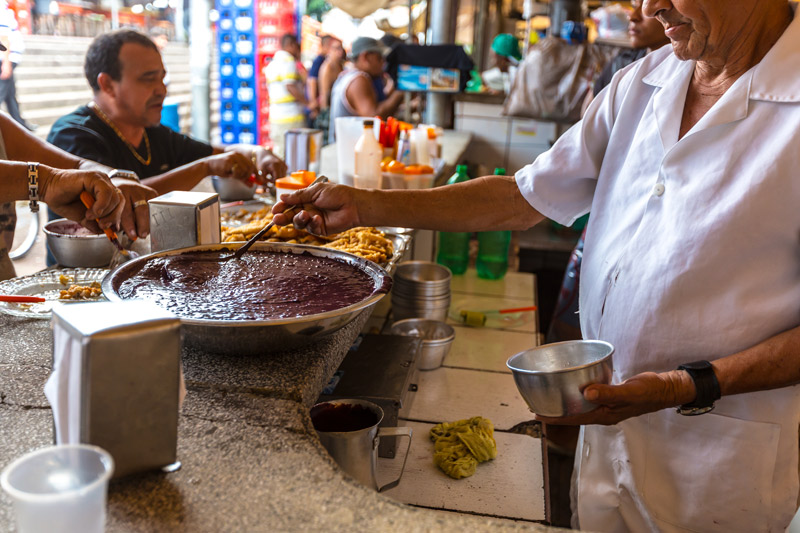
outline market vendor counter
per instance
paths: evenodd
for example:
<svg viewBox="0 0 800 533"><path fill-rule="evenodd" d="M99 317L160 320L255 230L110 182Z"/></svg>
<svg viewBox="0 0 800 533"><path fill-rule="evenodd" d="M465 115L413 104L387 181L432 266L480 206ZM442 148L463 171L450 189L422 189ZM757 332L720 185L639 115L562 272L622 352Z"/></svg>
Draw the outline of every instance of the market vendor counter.
<svg viewBox="0 0 800 533"><path fill-rule="evenodd" d="M172 474L150 473L113 481L109 487L107 531L190 531L195 532L244 531L425 531L451 529L465 531L551 531L544 526L412 508L363 487L340 471L319 443L307 412L370 316L366 311L350 324L327 339L305 348L259 357L218 356L198 351L184 351L183 362L188 392L179 421L178 458L184 466ZM52 415L42 389L51 369L52 332L48 321L1 316L0 356L0 468L25 453L53 443ZM0 529L10 529L14 518L9 498L3 493L0 499Z"/></svg>

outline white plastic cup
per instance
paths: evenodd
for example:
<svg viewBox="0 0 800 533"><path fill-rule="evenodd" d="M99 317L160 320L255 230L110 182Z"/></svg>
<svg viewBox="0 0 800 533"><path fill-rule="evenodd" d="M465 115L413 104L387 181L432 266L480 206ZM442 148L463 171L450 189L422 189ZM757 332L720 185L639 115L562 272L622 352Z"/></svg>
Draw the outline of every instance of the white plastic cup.
<svg viewBox="0 0 800 533"><path fill-rule="evenodd" d="M97 446L79 444L52 446L40 449L20 457L7 466L0 475L0 486L12 497L19 533L101 533L105 530L107 486L114 469L114 463L110 454Z"/></svg>
<svg viewBox="0 0 800 533"><path fill-rule="evenodd" d="M364 120L376 120L372 117L339 117L335 119L335 141L337 153L338 183L351 186L354 185L353 177L355 173L355 146L362 133L364 128L363 124ZM378 128L373 128L377 140L379 133Z"/></svg>

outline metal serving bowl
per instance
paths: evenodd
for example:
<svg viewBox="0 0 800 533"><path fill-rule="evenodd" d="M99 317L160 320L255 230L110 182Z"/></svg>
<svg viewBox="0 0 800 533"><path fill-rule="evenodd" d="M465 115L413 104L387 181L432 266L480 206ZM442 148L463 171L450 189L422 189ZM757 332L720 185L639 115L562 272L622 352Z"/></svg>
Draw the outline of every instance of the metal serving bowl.
<svg viewBox="0 0 800 533"><path fill-rule="evenodd" d="M613 346L607 342L595 340L577 340L549 344L521 352L508 359L507 365L512 371L516 385L523 398L534 413L546 416L557 417L585 413L594 409L598 406L583 399L583 391L586 386L594 383L609 384L613 369L612 362Z"/></svg>
<svg viewBox="0 0 800 533"><path fill-rule="evenodd" d="M422 339L422 347L416 367L420 370L432 370L440 367L455 338L455 331L453 327L443 321L415 318L396 321L391 328L391 334L398 335L414 336Z"/></svg>
<svg viewBox="0 0 800 533"><path fill-rule="evenodd" d="M62 218L50 222L44 226L43 230L46 236L47 244L58 264L65 267L101 267L109 265L115 251L115 247L105 234L96 234L90 233L77 222Z"/></svg>
<svg viewBox="0 0 800 533"><path fill-rule="evenodd" d="M239 180L232 178L221 178L217 176L212 176L212 184L215 190L219 195L221 201L233 201L248 200L252 199L256 190L256 184L251 185L247 185Z"/></svg>
<svg viewBox="0 0 800 533"><path fill-rule="evenodd" d="M390 290L392 281L388 273L377 264L347 253L320 247L270 242L256 242L250 250L300 254L305 253L317 256L336 259L366 273L373 281L372 295L355 304L328 312L286 319L256 320L219 320L182 318L184 341L188 346L216 353L255 355L281 351L301 346L320 339L336 331L349 323L363 311L372 307ZM150 258L179 255L195 251L220 251L237 249L242 243L220 243L163 251L140 257L127 262L109 274L102 282L103 293L111 301L123 300L118 291L123 281L134 275Z"/></svg>

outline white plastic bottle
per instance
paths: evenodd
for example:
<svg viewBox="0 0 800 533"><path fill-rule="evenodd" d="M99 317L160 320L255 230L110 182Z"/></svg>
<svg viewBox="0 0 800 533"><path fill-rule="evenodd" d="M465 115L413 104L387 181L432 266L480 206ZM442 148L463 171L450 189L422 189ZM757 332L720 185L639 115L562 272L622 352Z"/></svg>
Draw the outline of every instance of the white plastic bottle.
<svg viewBox="0 0 800 533"><path fill-rule="evenodd" d="M364 120L362 133L355 145L355 162L354 185L358 188L380 188L381 182L381 171L380 166L382 155L382 148L375 138L373 127L373 120Z"/></svg>
<svg viewBox="0 0 800 533"><path fill-rule="evenodd" d="M415 156L416 156L415 163L419 165L430 165L427 131L420 128L416 128L412 130L410 135L411 143L414 148Z"/></svg>

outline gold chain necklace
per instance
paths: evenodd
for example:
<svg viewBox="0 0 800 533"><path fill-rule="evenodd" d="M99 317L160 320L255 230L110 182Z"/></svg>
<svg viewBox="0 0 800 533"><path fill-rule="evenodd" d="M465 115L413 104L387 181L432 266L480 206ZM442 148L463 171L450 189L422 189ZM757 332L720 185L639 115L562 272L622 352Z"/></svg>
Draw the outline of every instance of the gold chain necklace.
<svg viewBox="0 0 800 533"><path fill-rule="evenodd" d="M128 147L138 161L147 166L152 162L152 155L148 136L147 135L146 130L143 132L147 156L146 158L142 158L135 147L127 140L115 124L99 107L94 101L89 103L89 107L94 110L97 115L107 124Z"/></svg>

